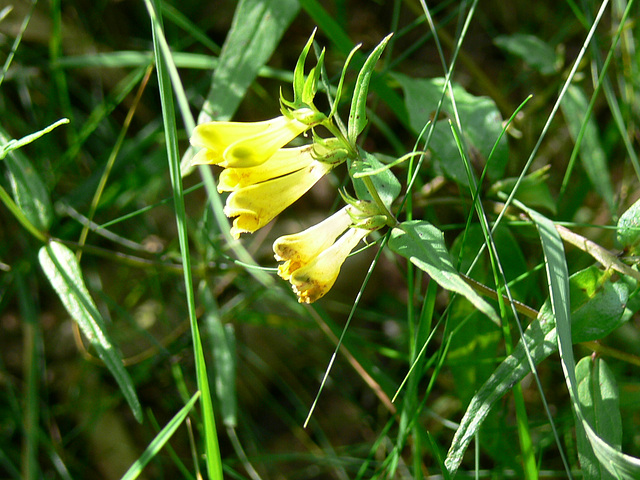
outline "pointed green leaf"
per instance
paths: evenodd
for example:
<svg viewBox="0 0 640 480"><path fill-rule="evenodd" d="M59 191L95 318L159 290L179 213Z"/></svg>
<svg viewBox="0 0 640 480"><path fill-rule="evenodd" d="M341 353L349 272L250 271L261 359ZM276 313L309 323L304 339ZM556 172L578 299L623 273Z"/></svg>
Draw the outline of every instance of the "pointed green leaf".
<svg viewBox="0 0 640 480"><path fill-rule="evenodd" d="M121 480L132 480L138 478L144 468L149 462L161 449L171 437L186 418L189 413L192 409L196 401L200 396L200 392L196 392L185 406L180 409L174 416L156 436L139 458L129 469L124 475Z"/></svg>
<svg viewBox="0 0 640 480"><path fill-rule="evenodd" d="M568 301L569 294L568 270L561 238L553 222L534 211L527 209L528 213L537 226L544 254L552 309L556 319L558 344L559 353L574 411L579 423L578 429L582 429L590 442L595 455L603 466L616 478L632 480L640 478L640 459L623 453L602 439L586 419L578 399L578 390L575 369L575 363L572 346L570 318Z"/></svg>
<svg viewBox="0 0 640 480"><path fill-rule="evenodd" d="M493 40L497 46L519 58L531 67L544 75L552 74L556 72L556 54L553 48L548 44L536 36L527 34L518 33L511 35L498 36Z"/></svg>
<svg viewBox="0 0 640 480"><path fill-rule="evenodd" d="M356 82L349 116L348 127L348 139L351 144L355 146L358 135L362 132L367 122L366 115L366 104L370 80L375 66L392 34L387 35L368 57L359 73Z"/></svg>
<svg viewBox="0 0 640 480"><path fill-rule="evenodd" d="M110 371L118 384L136 419L141 422L143 417L141 407L132 382L124 367L121 359L107 333L103 319L86 288L78 262L74 254L65 246L57 242L53 241L39 250L39 260L42 268L61 301L70 315L78 324L82 331L105 365Z"/></svg>
<svg viewBox="0 0 640 480"><path fill-rule="evenodd" d="M471 163L476 171L481 171L493 149L496 141L502 134L502 117L494 101L486 97L477 97L467 92L461 86L453 84L453 93L463 130L462 135L469 150ZM434 154L435 167L444 174L464 186L468 186L468 177L448 121L453 118L454 112L449 93L447 92L428 147ZM443 92L444 78L424 79L416 79L399 74L393 74L393 78L398 81L403 90L411 126L416 134L420 133L428 122L432 120ZM508 145L506 136L502 136L494 151L490 162L486 165L488 178L493 182L502 178L508 159Z"/></svg>
<svg viewBox="0 0 640 480"><path fill-rule="evenodd" d="M462 295L496 324L500 326L500 320L493 307L469 286L454 267L449 253L444 242L444 237L441 231L426 221L410 221L401 224L393 229L389 245L392 250L408 259L415 265L426 273L443 288Z"/></svg>

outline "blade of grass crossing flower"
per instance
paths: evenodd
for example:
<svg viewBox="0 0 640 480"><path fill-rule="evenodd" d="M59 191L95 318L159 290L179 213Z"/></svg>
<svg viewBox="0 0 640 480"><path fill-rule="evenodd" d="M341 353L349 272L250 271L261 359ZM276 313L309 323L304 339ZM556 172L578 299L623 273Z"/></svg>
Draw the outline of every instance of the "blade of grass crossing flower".
<svg viewBox="0 0 640 480"><path fill-rule="evenodd" d="M66 246L54 241L39 250L39 260L42 268L61 301L71 316L77 323L117 382L136 419L142 423L142 410L132 382L124 367L122 362L106 331L104 321L89 293L84 283L80 267L74 254Z"/></svg>
<svg viewBox="0 0 640 480"><path fill-rule="evenodd" d="M180 171L178 148L178 138L172 89L160 38L164 38L163 30L157 1L144 0L149 13L153 36L154 52L157 69L170 173L173 190L179 241L184 272L184 277L196 368L196 375L198 387L201 393L201 404L204 428L205 450L207 470L210 479L222 480L222 468L214 415L207 375L205 360L195 310L195 303L193 282L191 276L191 265L187 233L186 216Z"/></svg>
<svg viewBox="0 0 640 480"><path fill-rule="evenodd" d="M640 478L640 459L624 454L601 438L593 429L586 419L579 401L579 397L576 374L576 366L572 348L571 328L569 306L569 290L568 271L561 238L552 222L536 212L529 211L530 216L535 223L540 237L546 264L551 303L557 326L559 351L567 385L576 417L584 430L596 456L603 466L615 477L630 480Z"/></svg>
<svg viewBox="0 0 640 480"><path fill-rule="evenodd" d="M121 480L132 480L138 478L144 468L149 462L161 449L171 437L187 416L200 396L200 392L196 392L185 406L180 409L176 414L155 437L135 463L127 471L124 475Z"/></svg>

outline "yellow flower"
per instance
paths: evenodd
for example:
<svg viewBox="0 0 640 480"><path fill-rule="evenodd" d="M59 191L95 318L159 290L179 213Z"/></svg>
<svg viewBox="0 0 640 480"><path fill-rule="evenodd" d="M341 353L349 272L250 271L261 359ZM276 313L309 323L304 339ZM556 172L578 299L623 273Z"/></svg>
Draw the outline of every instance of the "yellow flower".
<svg viewBox="0 0 640 480"><path fill-rule="evenodd" d="M286 235L277 239L274 243L273 248L276 260L285 262L278 267L278 274L284 279L290 281L294 291L298 295L299 303L310 303L314 302L326 294L334 284L340 271L342 265L353 248L368 234L380 226L374 225L370 228L357 228L353 223L355 219L363 220L362 215L366 213L351 205L347 205L320 223L296 234Z"/></svg>
<svg viewBox="0 0 640 480"><path fill-rule="evenodd" d="M192 158L191 165L206 164L216 164L226 167L252 167L262 164L271 157L274 153L314 125L311 121L305 123L305 118L312 118L313 112L309 109L301 109L295 112L295 119L282 116L266 121L258 122L210 122L196 126L190 139L191 145L203 148Z"/></svg>
<svg viewBox="0 0 640 480"><path fill-rule="evenodd" d="M252 233L264 226L304 194L321 178L332 169L334 165L316 160L312 154L313 146L293 149L282 149L260 167L228 169L222 173L230 172L222 176L218 187L219 191L233 191L227 199L224 214L234 219L231 234L238 239L241 233ZM291 161L290 166L286 165L289 158Z"/></svg>
<svg viewBox="0 0 640 480"><path fill-rule="evenodd" d="M351 218L348 212L349 206L346 206L320 223L302 232L281 237L274 242L273 248L276 260L285 262L278 267L278 274L285 280L289 280L292 273L308 263L334 243L337 237L347 229L352 222Z"/></svg>
<svg viewBox="0 0 640 480"><path fill-rule="evenodd" d="M337 278L341 267L349 254L365 236L369 234L371 230L358 228L349 228L347 232L328 248L320 253L307 264L291 272L290 281L300 303L312 303L322 297L331 289Z"/></svg>
<svg viewBox="0 0 640 480"><path fill-rule="evenodd" d="M314 147L312 144L300 147L292 148L283 148L277 151L266 161L262 164L257 166L244 168L226 168L220 174L217 188L219 192L229 191L233 191L268 180L286 175L309 166L313 161Z"/></svg>

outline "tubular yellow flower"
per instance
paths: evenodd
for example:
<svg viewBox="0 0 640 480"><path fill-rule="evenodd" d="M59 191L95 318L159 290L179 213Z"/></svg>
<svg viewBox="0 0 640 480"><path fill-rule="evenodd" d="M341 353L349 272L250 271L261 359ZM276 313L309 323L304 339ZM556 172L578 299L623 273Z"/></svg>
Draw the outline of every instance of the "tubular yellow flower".
<svg viewBox="0 0 640 480"><path fill-rule="evenodd" d="M347 229L352 222L351 217L348 212L351 206L346 206L320 223L309 228L300 233L282 236L274 242L273 247L276 260L285 262L278 267L278 274L285 280L289 280L293 272L307 264L334 243L337 237Z"/></svg>
<svg viewBox="0 0 640 480"><path fill-rule="evenodd" d="M251 233L264 226L280 213L304 194L323 176L332 169L333 165L317 161L312 159L306 167L286 175L236 189L228 196L224 212L229 217L235 217L231 231L234 238L239 238L241 233Z"/></svg>
<svg viewBox="0 0 640 480"><path fill-rule="evenodd" d="M240 168L227 168L221 172L217 189L220 192L237 190L244 187L289 174L297 170L310 166L314 159L312 156L314 147L312 144L295 148L283 148L275 152L267 161L260 165L254 167Z"/></svg>
<svg viewBox="0 0 640 480"><path fill-rule="evenodd" d="M314 112L308 109L302 109L296 113L296 119L282 116L266 121L258 122L211 122L198 125L194 130L190 140L193 146L202 148L191 161L191 165L206 164L218 164L224 167L253 167L263 163L282 147L315 124L305 123L297 119L309 116Z"/></svg>
<svg viewBox="0 0 640 480"><path fill-rule="evenodd" d="M323 251L309 262L291 273L290 281L300 303L312 303L325 295L335 283L341 267L349 254L366 235L370 233L369 229L349 228L350 229L332 245Z"/></svg>

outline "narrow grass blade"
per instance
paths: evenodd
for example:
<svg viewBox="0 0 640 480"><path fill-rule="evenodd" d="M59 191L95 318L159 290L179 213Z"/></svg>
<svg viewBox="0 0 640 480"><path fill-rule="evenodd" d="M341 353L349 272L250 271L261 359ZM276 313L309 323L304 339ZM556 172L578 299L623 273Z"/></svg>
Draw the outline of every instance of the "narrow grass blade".
<svg viewBox="0 0 640 480"><path fill-rule="evenodd" d="M488 303L467 284L453 265L450 255L446 248L442 232L432 225L425 221L411 221L402 223L399 227L393 229L389 245L392 250L408 259L419 268L426 272L441 286L446 289L464 296L479 310L486 315L496 324L500 326L500 320L492 306Z"/></svg>
<svg viewBox="0 0 640 480"><path fill-rule="evenodd" d="M222 467L217 434L205 359L195 311L195 299L191 268L184 195L180 171L180 161L178 153L178 137L173 90L170 74L167 64L171 56L164 34L157 1L145 0L151 23L160 94L169 168L174 197L175 211L181 256L184 269L185 294L188 307L196 370L197 385L202 395L201 401L207 470L210 480L222 479Z"/></svg>
<svg viewBox="0 0 640 480"><path fill-rule="evenodd" d="M85 286L80 267L73 252L58 242L53 241L40 249L39 254L40 263L46 275L66 309L79 326L105 365L110 371L118 384L136 419L142 423L142 410L132 382L122 363L121 359L107 333L103 319Z"/></svg>
<svg viewBox="0 0 640 480"><path fill-rule="evenodd" d="M200 396L200 392L196 392L185 406L179 410L176 414L155 437L140 457L129 469L122 478L122 480L132 480L138 478L144 468L149 462L161 449L171 437L187 416Z"/></svg>

